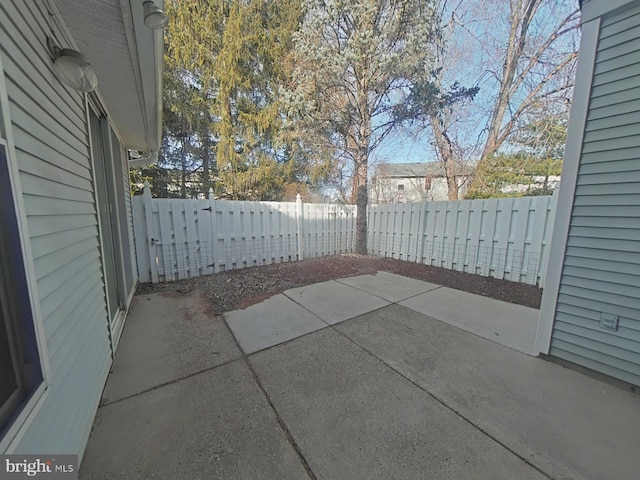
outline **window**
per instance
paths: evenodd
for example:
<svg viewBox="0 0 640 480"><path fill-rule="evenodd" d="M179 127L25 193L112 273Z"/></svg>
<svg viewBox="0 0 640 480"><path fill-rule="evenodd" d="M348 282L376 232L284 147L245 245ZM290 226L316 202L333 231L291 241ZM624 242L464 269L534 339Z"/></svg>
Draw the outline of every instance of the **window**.
<svg viewBox="0 0 640 480"><path fill-rule="evenodd" d="M5 144L0 141L0 230L2 234L0 238L0 440L2 438L31 396L43 380L26 277L11 184L9 177L8 158Z"/></svg>
<svg viewBox="0 0 640 480"><path fill-rule="evenodd" d="M398 191L404 191L404 184L398 184Z"/></svg>
<svg viewBox="0 0 640 480"><path fill-rule="evenodd" d="M431 175L427 175L425 178L425 184L424 188L425 192L427 192L431 189L432 183L432 177Z"/></svg>
<svg viewBox="0 0 640 480"><path fill-rule="evenodd" d="M18 371L15 358L15 350L9 341L12 336L9 327L8 319L4 308L0 308L0 407L0 420L6 417L5 411L8 412L14 408L19 391L20 381L17 371ZM0 306L4 307L4 300Z"/></svg>

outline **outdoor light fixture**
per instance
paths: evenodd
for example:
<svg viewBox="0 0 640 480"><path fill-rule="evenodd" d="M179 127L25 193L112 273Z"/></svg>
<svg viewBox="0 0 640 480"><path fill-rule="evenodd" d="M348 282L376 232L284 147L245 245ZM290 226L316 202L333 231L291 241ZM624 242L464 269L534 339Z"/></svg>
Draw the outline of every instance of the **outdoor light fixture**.
<svg viewBox="0 0 640 480"><path fill-rule="evenodd" d="M94 91L98 84L97 77L84 55L77 51L72 49L63 49L56 45L50 37L47 37L47 45L51 56L54 62L54 72L56 76L61 82L77 91L88 92Z"/></svg>
<svg viewBox="0 0 640 480"><path fill-rule="evenodd" d="M155 4L152 0L145 0L143 4L144 16L144 22L147 27L151 29L157 30L162 29L168 24L169 18L165 12L157 6Z"/></svg>

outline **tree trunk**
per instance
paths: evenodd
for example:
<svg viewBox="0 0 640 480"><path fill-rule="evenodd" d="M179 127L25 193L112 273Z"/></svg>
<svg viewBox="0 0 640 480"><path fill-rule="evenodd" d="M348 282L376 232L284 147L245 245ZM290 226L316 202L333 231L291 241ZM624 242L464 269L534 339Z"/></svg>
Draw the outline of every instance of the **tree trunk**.
<svg viewBox="0 0 640 480"><path fill-rule="evenodd" d="M448 199L451 201L455 201L459 199L459 190L457 182L457 178L455 172L455 166L452 160L448 162L445 162L445 171L447 183L448 191Z"/></svg>
<svg viewBox="0 0 640 480"><path fill-rule="evenodd" d="M362 185L362 182L358 174L357 174L353 176L351 183L352 183L351 194L349 198L349 202L352 204L357 204L358 200L359 190Z"/></svg>
<svg viewBox="0 0 640 480"><path fill-rule="evenodd" d="M209 143L208 134L203 137L203 167L202 186L202 190L207 198L210 183L210 147Z"/></svg>
<svg viewBox="0 0 640 480"><path fill-rule="evenodd" d="M186 177L187 173L186 158L186 147L187 139L184 135L182 140L181 157L181 198L186 198Z"/></svg>
<svg viewBox="0 0 640 480"><path fill-rule="evenodd" d="M459 199L459 191L456 176L456 167L452 143L447 134L444 128L444 123L437 113L432 113L430 120L434 134L434 140L446 178L448 190L448 198L450 201Z"/></svg>
<svg viewBox="0 0 640 480"><path fill-rule="evenodd" d="M357 216L356 221L356 253L362 255L367 255L367 214L368 194L367 183L368 165L366 149L361 149L359 159L354 168L354 188L356 191Z"/></svg>
<svg viewBox="0 0 640 480"><path fill-rule="evenodd" d="M357 201L356 235L356 253L362 255L367 255L367 208L368 198L366 180L365 176L365 184L358 186Z"/></svg>

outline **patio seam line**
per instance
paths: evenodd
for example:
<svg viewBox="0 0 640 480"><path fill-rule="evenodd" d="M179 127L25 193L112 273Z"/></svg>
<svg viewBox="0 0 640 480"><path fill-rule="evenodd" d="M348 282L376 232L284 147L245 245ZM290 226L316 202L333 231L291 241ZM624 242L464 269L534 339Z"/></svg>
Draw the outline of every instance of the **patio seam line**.
<svg viewBox="0 0 640 480"><path fill-rule="evenodd" d="M476 424L461 413L434 394L400 371L376 355L371 351L332 325L332 329L384 365L413 385L428 395L440 404L477 430L501 446L545 477L551 480L558 480L551 475L514 450L508 445L496 438L482 427Z"/></svg>
<svg viewBox="0 0 640 480"><path fill-rule="evenodd" d="M242 360L242 356L228 360L220 364L210 367L205 368L184 376L176 378L148 388L144 390L129 395L118 399L104 403L100 403L98 409L109 406L125 401L143 394L151 392L166 386L186 380L196 376L228 365L235 362Z"/></svg>
<svg viewBox="0 0 640 480"><path fill-rule="evenodd" d="M311 310L294 299L283 293L286 297L309 312L316 317L326 324L329 328L339 324L352 319L360 317L360 316L375 312L396 304L395 302L391 302L387 300L381 299L388 303L388 304L360 314L336 322L332 324L323 319L317 314ZM264 349L271 348L288 342L316 332L324 329L327 327L323 327L323 328L300 336L287 341L280 344L270 346Z"/></svg>
<svg viewBox="0 0 640 480"><path fill-rule="evenodd" d="M268 393L259 378L255 370L248 357L245 355L244 360L256 384L262 392L266 400L271 408L284 435L286 440L297 455L301 465L311 480L317 480L317 478L292 434L274 404Z"/></svg>
<svg viewBox="0 0 640 480"><path fill-rule="evenodd" d="M372 294L369 295L375 296L388 303L388 304L363 313L338 321L334 323L329 323L314 312L293 298L288 296L285 291L281 294L303 308L327 325L329 327L334 327L342 323L368 314L373 313L388 307L395 305L406 308L409 308L399 304L400 303L412 298L428 293L432 292L445 287L443 286L438 286L437 288L395 302L390 301ZM250 353L252 354L257 353L261 351L267 350L277 346L282 345L295 340L322 330L323 330L327 327L322 328L299 336L278 344L272 345L263 349ZM415 312L423 315L425 315L420 312ZM442 322L440 319L435 319L437 320ZM359 289L352 287L357 290ZM225 320L226 323L226 317Z"/></svg>
<svg viewBox="0 0 640 480"><path fill-rule="evenodd" d="M245 353L223 314L223 321L226 327L240 351L242 353L242 357L236 360L244 360L245 363L255 383L261 391L265 399L273 412L277 422L287 442L293 450L297 457L302 467L310 480L319 480L311 468L303 453L274 404L259 378L253 366L250 361L249 356ZM324 327L320 330L323 330L328 327Z"/></svg>
<svg viewBox="0 0 640 480"><path fill-rule="evenodd" d="M438 285L434 288L402 299L397 301L398 302L393 302L380 296L362 289L358 288L358 287L341 282L340 280L347 278L354 278L352 277L343 277L334 281L343 285L347 286L376 297L391 303L392 304L397 304L404 301L414 298L420 295L426 294L444 287L443 285ZM386 273L392 273L391 271ZM413 278L411 277L405 277L408 278Z"/></svg>
<svg viewBox="0 0 640 480"><path fill-rule="evenodd" d="M247 354L238 343L238 345L242 353L248 357L255 354L273 349L277 347L282 346L297 340L324 330L330 328L334 327L342 323L359 317L365 315L376 312L385 308L395 305L405 308L404 306L399 304L407 299L401 300L397 302L392 302L377 296L389 304L370 311L351 317L339 321L332 324L329 323L311 310L283 292L282 295L313 315L325 324L325 326L316 330L309 332L276 344L271 345ZM228 329L231 330L227 323L226 316L225 318L223 313L223 317ZM440 286L430 291L432 291L434 291L444 286ZM430 292L428 291L414 296L418 296ZM232 333L234 340L238 341ZM442 320L434 319L440 321Z"/></svg>

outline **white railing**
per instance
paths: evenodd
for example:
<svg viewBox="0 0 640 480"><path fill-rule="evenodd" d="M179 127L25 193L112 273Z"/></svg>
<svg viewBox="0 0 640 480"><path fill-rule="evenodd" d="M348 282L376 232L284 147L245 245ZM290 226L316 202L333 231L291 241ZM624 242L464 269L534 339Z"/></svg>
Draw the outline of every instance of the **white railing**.
<svg viewBox="0 0 640 480"><path fill-rule="evenodd" d="M420 203L373 205L368 208L368 248L371 255L400 259L479 275L535 285L543 285L545 277L557 195L549 196Z"/></svg>
<svg viewBox="0 0 640 480"><path fill-rule="evenodd" d="M304 203L299 199L295 202L214 201L212 193L207 200L187 199L155 199L151 197L150 189L146 183L143 194L133 198L134 225L139 282L157 282L196 277L228 270L354 252L356 206Z"/></svg>

